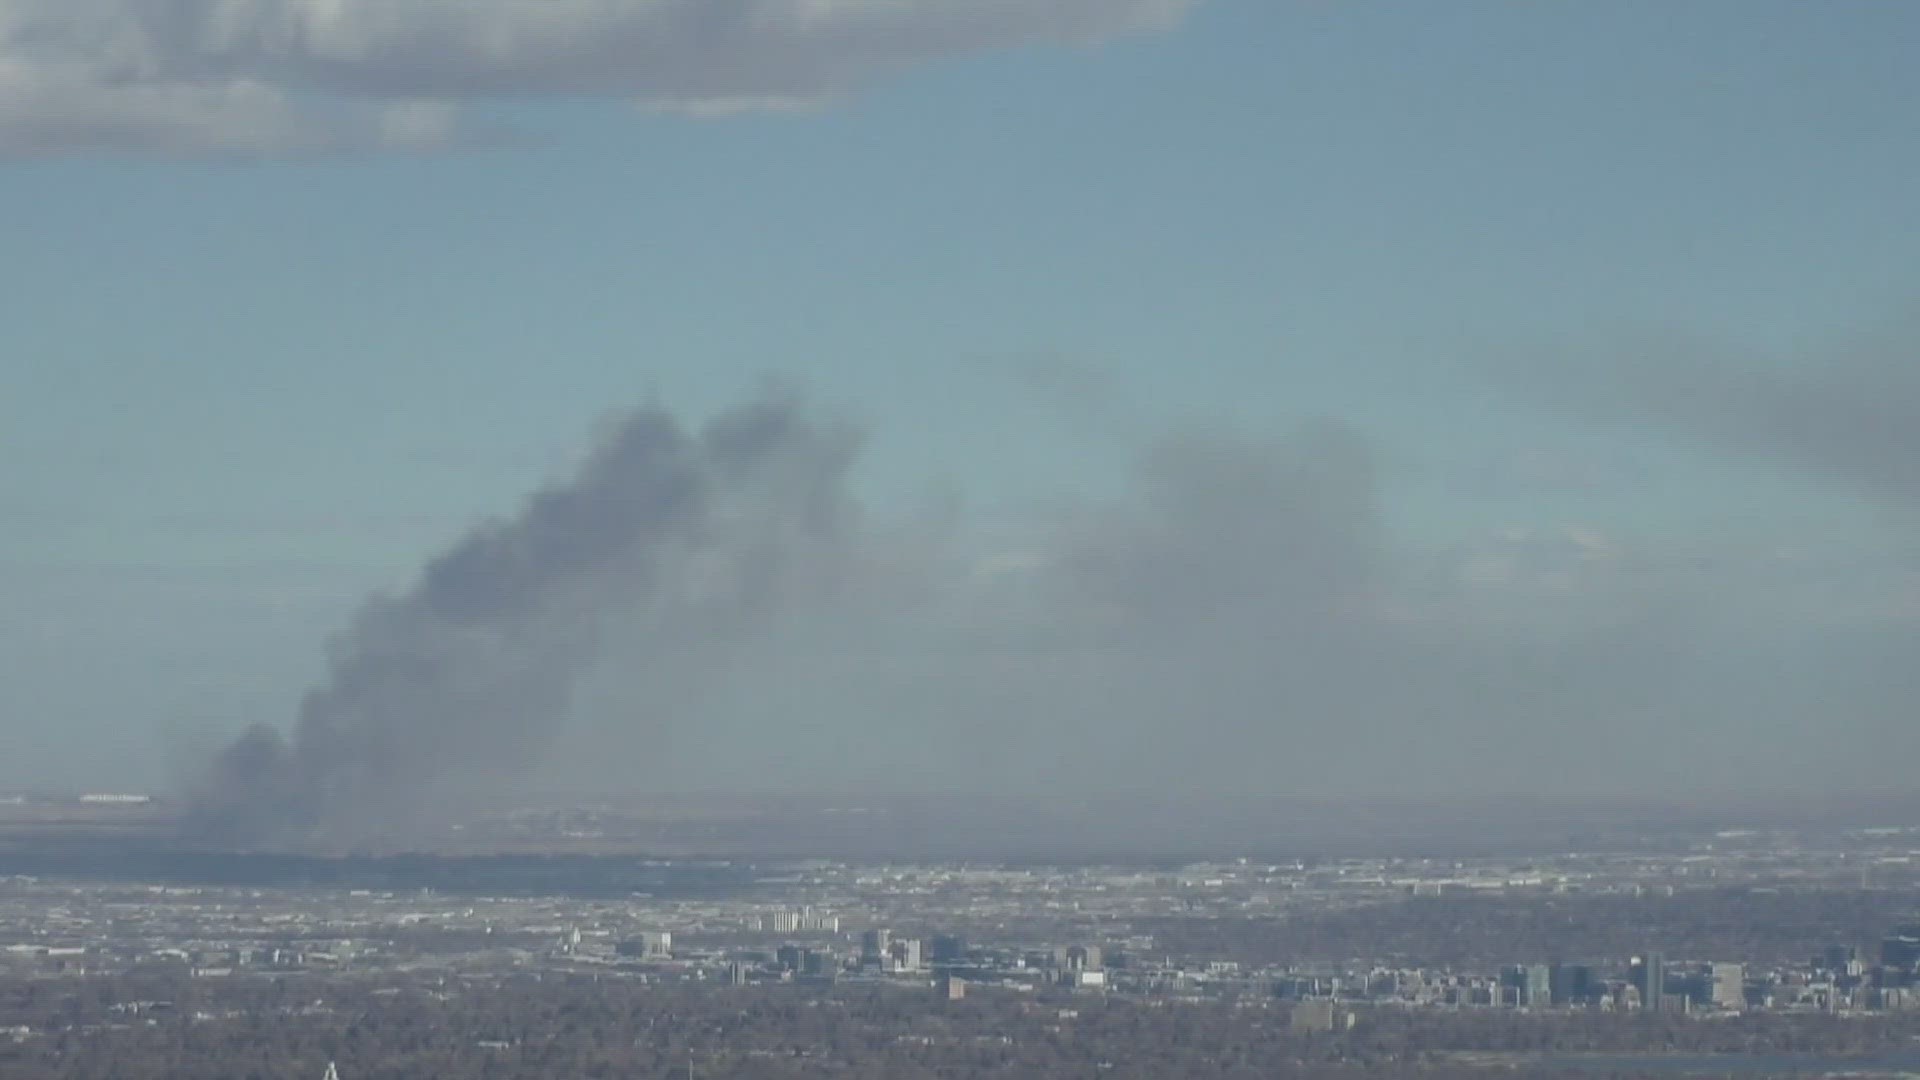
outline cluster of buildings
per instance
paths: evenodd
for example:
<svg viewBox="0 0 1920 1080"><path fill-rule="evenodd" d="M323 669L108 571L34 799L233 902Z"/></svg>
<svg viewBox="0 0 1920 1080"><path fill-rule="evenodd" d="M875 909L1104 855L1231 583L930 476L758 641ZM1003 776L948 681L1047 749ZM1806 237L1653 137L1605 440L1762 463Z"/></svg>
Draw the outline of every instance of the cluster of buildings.
<svg viewBox="0 0 1920 1080"><path fill-rule="evenodd" d="M1426 943L1403 940L1392 954L1321 965L1282 963L1302 953L1261 947L1300 922L1337 915L1352 929L1379 912L1459 912L1579 899L1593 910L1685 909L1689 894L1725 905L1730 880L1817 897L1859 889L1863 856L1851 849L1727 849L1719 837L1710 851L1517 859L1413 859L1229 860L1185 865L1041 866L998 864L865 864L815 860L730 866L723 881L703 871L690 878L702 884L662 894L602 889L598 896L442 894L427 888L190 887L0 876L0 974L72 978L159 967L209 977L398 970L444 974L562 973L600 978L744 984L868 981L933 987L954 998L976 987L1028 992L1059 988L1184 1000L1255 999L1292 1005L1300 1026L1334 1031L1358 1008L1601 1010L1681 1015L1758 1010L1850 1012L1920 1008L1920 924L1895 928L1874 950L1835 946L1803 961L1756 963L1759 949L1716 962L1647 952L1625 961L1504 964L1503 954L1459 953L1448 967L1405 966ZM1868 850L1876 882L1898 867L1890 844L1911 845L1904 833ZM1647 930L1634 926L1598 949L1623 952ZM1724 937L1692 945L1697 954L1726 954ZM1672 949L1690 948L1671 926L1659 933ZM1351 939L1356 954L1378 940L1362 932ZM1910 893L1876 886L1882 900ZM1198 939L1168 930L1208 928Z"/></svg>
<svg viewBox="0 0 1920 1080"><path fill-rule="evenodd" d="M646 932L618 943L612 950L611 962L638 961L649 964L648 976L667 978L677 974L699 978L719 976L736 985L775 982L826 983L861 980L930 983L952 998L960 998L968 982L1036 989L1047 985L1094 990L1108 986L1101 945L1064 945L1048 949L978 948L959 935L942 934L926 939L898 935L888 928L871 928L857 935L857 948L842 948L849 937L823 930L810 941L785 941L769 947L695 947L674 951L670 932ZM603 962L581 946L578 936L563 937L557 953L578 961ZM820 926L838 923L833 916L818 916Z"/></svg>
<svg viewBox="0 0 1920 1080"><path fill-rule="evenodd" d="M1920 1009L1920 924L1896 928L1881 944L1878 963L1868 963L1857 946L1832 946L1802 965L1765 966L1723 961L1677 963L1659 952L1648 952L1623 964L1569 963L1515 965L1499 972L1478 974L1420 969L1376 968L1365 972L1284 974L1272 983L1276 996L1291 1000L1453 1008L1564 1009L1643 1012L1682 1015L1752 1011L1866 1012Z"/></svg>
<svg viewBox="0 0 1920 1080"><path fill-rule="evenodd" d="M675 961L730 964L735 982L865 979L962 980L968 984L1030 991L1050 987L1201 998L1269 996L1294 1005L1297 1027L1330 1032L1351 1023L1354 1007L1611 1011L1685 1016L1761 1011L1868 1012L1920 1009L1920 924L1898 928L1885 937L1876 963L1868 963L1857 946L1834 946L1802 965L1757 965L1725 961L1676 961L1654 950L1620 963L1526 963L1486 972L1377 966L1354 970L1249 968L1228 960L1189 960L1096 944L1068 944L1044 948L972 945L957 935L935 935L928 944L878 927L859 934L859 950L842 954L830 946L787 943L772 950L682 954Z"/></svg>
<svg viewBox="0 0 1920 1080"><path fill-rule="evenodd" d="M837 933L840 929L839 916L817 912L811 906L796 909L782 910L760 916L757 921L760 932L780 934L811 933Z"/></svg>

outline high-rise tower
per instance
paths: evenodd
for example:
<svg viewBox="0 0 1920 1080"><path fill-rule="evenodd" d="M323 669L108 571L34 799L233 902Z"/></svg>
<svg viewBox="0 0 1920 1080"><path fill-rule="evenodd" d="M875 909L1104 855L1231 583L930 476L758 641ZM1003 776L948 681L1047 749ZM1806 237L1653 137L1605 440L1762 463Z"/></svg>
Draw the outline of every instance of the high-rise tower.
<svg viewBox="0 0 1920 1080"><path fill-rule="evenodd" d="M1645 1011L1657 1013L1664 1011L1666 1005L1664 984L1665 980L1664 959L1663 954L1656 952L1649 952L1643 960L1642 985L1642 1001Z"/></svg>

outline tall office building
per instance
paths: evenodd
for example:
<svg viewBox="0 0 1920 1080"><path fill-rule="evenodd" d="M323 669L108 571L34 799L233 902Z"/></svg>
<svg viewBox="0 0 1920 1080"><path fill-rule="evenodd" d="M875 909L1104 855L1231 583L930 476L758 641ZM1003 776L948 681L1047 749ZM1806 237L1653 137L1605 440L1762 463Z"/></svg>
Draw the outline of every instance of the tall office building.
<svg viewBox="0 0 1920 1080"><path fill-rule="evenodd" d="M1052 966L1057 970L1064 972L1099 970L1103 968L1103 955L1100 946L1075 946L1055 947Z"/></svg>
<svg viewBox="0 0 1920 1080"><path fill-rule="evenodd" d="M836 977L839 969L838 958L832 949L820 949L810 948L803 951L800 974L811 980L820 981L833 981Z"/></svg>
<svg viewBox="0 0 1920 1080"><path fill-rule="evenodd" d="M1560 964L1550 968L1551 998L1552 1004L1564 1006L1591 1002L1601 987L1600 980L1593 966L1582 964Z"/></svg>
<svg viewBox="0 0 1920 1080"><path fill-rule="evenodd" d="M1552 970L1548 965L1537 964L1525 966L1521 970L1518 1004L1522 1007L1533 1008L1547 1007L1553 1003L1552 984Z"/></svg>
<svg viewBox="0 0 1920 1080"><path fill-rule="evenodd" d="M1910 970L1920 963L1920 925L1907 925L1896 928L1884 939L1881 946L1881 961L1886 966Z"/></svg>
<svg viewBox="0 0 1920 1080"><path fill-rule="evenodd" d="M1643 1009L1649 1012L1662 1012L1666 1010L1665 978L1666 974L1663 954L1650 951L1641 961L1639 977Z"/></svg>
<svg viewBox="0 0 1920 1080"><path fill-rule="evenodd" d="M938 935L933 938L931 944L931 959L936 963L957 963L966 961L969 950L966 941L957 935Z"/></svg>
<svg viewBox="0 0 1920 1080"><path fill-rule="evenodd" d="M886 965L889 970L900 972L918 972L923 968L921 940L916 939L898 939L891 941L889 948L890 963Z"/></svg>
<svg viewBox="0 0 1920 1080"><path fill-rule="evenodd" d="M1739 1010L1745 1008L1745 970L1743 965L1736 963L1715 963L1710 966L1711 977L1710 991L1712 1003L1718 1009Z"/></svg>
<svg viewBox="0 0 1920 1080"><path fill-rule="evenodd" d="M890 954L891 938L889 929L875 929L864 932L862 939L862 966L884 966Z"/></svg>
<svg viewBox="0 0 1920 1080"><path fill-rule="evenodd" d="M670 932L643 932L634 938L620 942L616 947L616 953L623 957L658 961L670 959L672 955L672 936Z"/></svg>

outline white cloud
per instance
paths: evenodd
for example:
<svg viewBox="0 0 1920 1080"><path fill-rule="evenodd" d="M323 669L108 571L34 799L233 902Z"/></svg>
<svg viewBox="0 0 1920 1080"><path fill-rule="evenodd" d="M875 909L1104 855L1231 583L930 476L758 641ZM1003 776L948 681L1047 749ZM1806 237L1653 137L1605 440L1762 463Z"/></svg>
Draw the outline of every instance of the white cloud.
<svg viewBox="0 0 1920 1080"><path fill-rule="evenodd" d="M720 118L753 113L805 113L819 111L836 100L836 95L829 93L805 94L775 94L761 93L728 95L708 93L650 93L637 98L636 105L645 112L683 115L703 119Z"/></svg>
<svg viewBox="0 0 1920 1080"><path fill-rule="evenodd" d="M1038 44L1088 44L1129 32L1170 27L1200 0L166 0L0 0L0 154L54 153L73 150L295 152L344 148L441 145L460 137L459 106L497 95L540 93L633 101L650 110L705 116L812 108L909 66L986 51Z"/></svg>

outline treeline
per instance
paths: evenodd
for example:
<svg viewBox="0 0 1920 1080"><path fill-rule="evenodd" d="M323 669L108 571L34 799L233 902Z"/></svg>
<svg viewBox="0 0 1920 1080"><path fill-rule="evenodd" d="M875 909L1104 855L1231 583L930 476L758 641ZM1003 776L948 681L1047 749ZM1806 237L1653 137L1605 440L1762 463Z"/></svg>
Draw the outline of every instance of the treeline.
<svg viewBox="0 0 1920 1080"><path fill-rule="evenodd" d="M1194 1004L976 990L961 1002L936 1001L930 993L886 988L673 988L591 979L285 978L193 979L152 977L0 981L0 1075L12 1080L154 1080L204 1077L317 1080L328 1061L337 1061L344 1080L682 1077L726 1077L961 1080L989 1076L1081 1077L1126 1080L1172 1077L1340 1077L1418 1075L1433 1080L1490 1075L1448 1058L1455 1052L1631 1051L1872 1053L1910 1045L1920 1033L1920 1017L1757 1016L1710 1023L1660 1017L1367 1010L1350 1032L1296 1037L1281 1003Z"/></svg>

